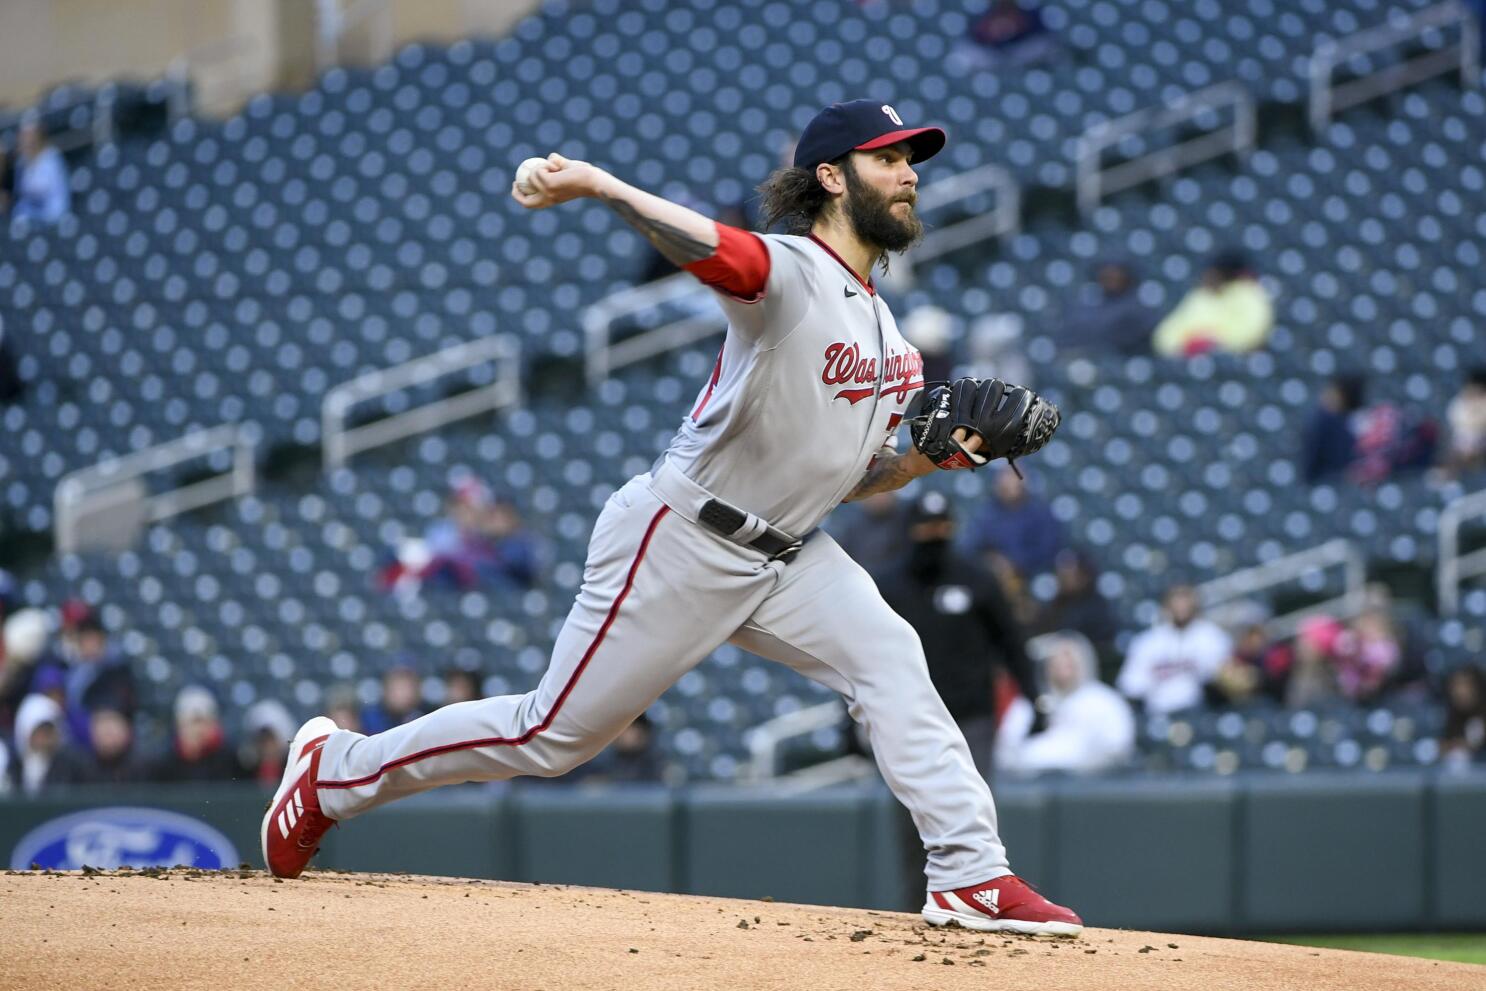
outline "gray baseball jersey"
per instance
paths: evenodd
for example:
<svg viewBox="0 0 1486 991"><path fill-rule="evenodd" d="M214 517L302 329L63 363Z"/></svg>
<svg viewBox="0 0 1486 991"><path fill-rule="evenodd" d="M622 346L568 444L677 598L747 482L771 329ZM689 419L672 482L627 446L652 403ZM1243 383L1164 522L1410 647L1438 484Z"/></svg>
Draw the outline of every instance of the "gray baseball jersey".
<svg viewBox="0 0 1486 991"><path fill-rule="evenodd" d="M926 872L931 890L951 890L1010 874L988 785L977 773L965 742L930 682L919 638L883 601L870 577L825 533L815 533L787 564L698 524L699 509L710 499L722 500L794 536L806 535L859 483L872 458L891 442L905 407L922 385L921 359L900 335L886 304L823 243L810 238L765 236L771 264L765 291L751 302L722 296L730 324L717 364L667 451L651 472L632 479L611 497L592 531L582 587L555 644L549 670L530 693L455 704L374 737L339 731L326 741L316 784L323 812L339 821L403 796L444 784L527 775L556 776L593 757L682 675L724 641L789 666L844 696L852 716L865 727L885 781L912 814L928 853Z"/></svg>

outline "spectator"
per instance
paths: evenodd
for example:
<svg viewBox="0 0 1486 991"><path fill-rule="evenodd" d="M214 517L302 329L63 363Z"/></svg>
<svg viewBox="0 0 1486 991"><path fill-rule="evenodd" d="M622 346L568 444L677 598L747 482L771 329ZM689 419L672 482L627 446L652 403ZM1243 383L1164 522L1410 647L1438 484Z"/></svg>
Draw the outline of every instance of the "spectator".
<svg viewBox="0 0 1486 991"><path fill-rule="evenodd" d="M64 743L66 722L60 705L47 696L32 694L23 700L17 712L15 735L15 755L11 762L12 782L16 789L29 796L38 794L49 783L53 764Z"/></svg>
<svg viewBox="0 0 1486 991"><path fill-rule="evenodd" d="M879 577L879 588L886 602L916 630L922 640L931 679L969 745L978 770L989 779L995 736L996 713L993 677L998 668L1008 671L1027 698L1036 698L1036 687L1022 632L993 574L984 565L952 549L955 526L948 499L941 493L930 491L914 502L907 527L911 545L908 557L896 568Z"/></svg>
<svg viewBox="0 0 1486 991"><path fill-rule="evenodd" d="M90 747L90 713L96 708L113 708L131 719L135 709L135 684L128 660L110 642L100 619L93 609L79 600L70 600L62 607L62 632L55 651L41 662L36 676L44 678L51 668L59 673L64 687L64 705L71 737L79 746Z"/></svg>
<svg viewBox="0 0 1486 991"><path fill-rule="evenodd" d="M1433 420L1405 411L1393 404L1384 402L1371 405L1355 415L1356 459L1347 472L1351 481L1364 485L1377 484L1398 473L1425 470L1433 461L1438 438L1438 426Z"/></svg>
<svg viewBox="0 0 1486 991"><path fill-rule="evenodd" d="M1273 670L1275 653L1264 624L1259 622L1246 625L1234 646L1233 651L1207 686L1207 699L1211 705L1239 705L1264 695L1278 697L1281 681Z"/></svg>
<svg viewBox="0 0 1486 991"><path fill-rule="evenodd" d="M0 403L9 403L18 400L24 391L24 384L7 334L4 318L0 315Z"/></svg>
<svg viewBox="0 0 1486 991"><path fill-rule="evenodd" d="M1135 750L1135 722L1129 703L1113 689L1098 680L1094 650L1086 638L1076 633L1061 633L1048 648L1043 668L1047 692L1035 707L1024 698L1015 698L1005 715L996 743L996 766L1014 774L1031 775L1049 771L1092 774L1128 763ZM1037 708L1046 708L1046 729L1039 733L1033 732Z"/></svg>
<svg viewBox="0 0 1486 991"><path fill-rule="evenodd" d="M399 550L397 562L384 571L380 579L385 588L415 587L420 583L434 583L460 589L487 587L518 592L531 587L536 578L538 559L536 540L525 528L513 503L496 499L486 485L470 477L456 482L446 504L447 516L431 525L420 541L409 541Z"/></svg>
<svg viewBox="0 0 1486 991"><path fill-rule="evenodd" d="M194 685L185 687L178 693L174 705L175 730L170 750L158 760L152 774L154 780L172 783L226 781L237 777L238 769L234 753L229 746L220 720L217 702L206 688Z"/></svg>
<svg viewBox="0 0 1486 991"><path fill-rule="evenodd" d="M361 710L354 685L342 684L331 687L326 693L325 714L341 728L353 732L362 733Z"/></svg>
<svg viewBox="0 0 1486 991"><path fill-rule="evenodd" d="M954 366L953 349L954 337L953 318L948 312L937 306L923 305L910 312L902 323L902 333L909 343L918 349L923 360L923 380L927 382L949 380Z"/></svg>
<svg viewBox="0 0 1486 991"><path fill-rule="evenodd" d="M8 796L15 786L12 774L10 750L4 739L0 737L0 799Z"/></svg>
<svg viewBox="0 0 1486 991"><path fill-rule="evenodd" d="M1098 266L1092 283L1084 288L1078 302L1065 317L1062 333L1056 338L1060 348L1072 352L1103 353L1133 355L1145 353L1159 318L1158 313L1139 300L1137 275L1128 264L1120 261L1105 261Z"/></svg>
<svg viewBox="0 0 1486 991"><path fill-rule="evenodd" d="M1477 665L1455 668L1446 679L1446 719L1441 741L1441 750L1447 766L1462 768L1486 756L1486 671Z"/></svg>
<svg viewBox="0 0 1486 991"><path fill-rule="evenodd" d="M1227 252L1216 255L1204 272L1201 281L1156 328L1152 345L1158 354L1168 356L1188 356L1213 351L1239 353L1257 350L1265 343L1273 323L1273 308L1268 294L1241 253Z"/></svg>
<svg viewBox="0 0 1486 991"><path fill-rule="evenodd" d="M581 774L581 782L588 783L633 784L661 782L663 776L663 763L656 749L653 725L646 714L641 713L596 759L586 766L589 770Z"/></svg>
<svg viewBox="0 0 1486 991"><path fill-rule="evenodd" d="M1364 384L1362 377L1340 376L1333 379L1323 388L1317 408L1312 413L1304 431L1302 457L1303 471L1306 481L1312 484L1343 475L1356 459L1355 419L1363 404Z"/></svg>
<svg viewBox="0 0 1486 991"><path fill-rule="evenodd" d="M421 691L419 679L411 667L400 665L388 670L383 677L381 701L365 707L361 714L362 732L369 735L380 733L413 720L424 714L421 703Z"/></svg>
<svg viewBox="0 0 1486 991"><path fill-rule="evenodd" d="M89 724L90 749L75 745L62 750L58 755L49 780L55 784L78 785L108 784L115 785L136 783L145 780L145 772L134 751L134 736L132 724L125 714L114 708L99 708L90 713Z"/></svg>
<svg viewBox="0 0 1486 991"><path fill-rule="evenodd" d="M1343 646L1346 630L1340 622L1329 617L1317 616L1303 621L1292 646L1292 658L1287 667L1283 697L1287 708L1298 709L1326 706L1343 698L1338 686L1336 658Z"/></svg>
<svg viewBox="0 0 1486 991"><path fill-rule="evenodd" d="M1116 623L1108 602L1099 592L1097 586L1097 573L1091 560L1084 552L1070 547L1058 552L1054 560L1054 572L1057 582L1057 590L1053 598L1039 612L1035 626L1040 634L1065 630L1078 632L1088 639L1101 659L1112 652Z"/></svg>
<svg viewBox="0 0 1486 991"><path fill-rule="evenodd" d="M842 514L847 517L838 537L841 546L856 563L875 576L899 564L908 552L909 542L907 537L909 506L895 490L875 494L860 500L850 512Z"/></svg>
<svg viewBox="0 0 1486 991"><path fill-rule="evenodd" d="M1017 0L992 0L985 12L971 22L968 32L968 39L974 47L966 54L973 66L981 68L999 66L1026 67L1051 57L1057 50L1057 41L1047 27L1038 8L1025 9Z"/></svg>
<svg viewBox="0 0 1486 991"><path fill-rule="evenodd" d="M1196 706L1202 701L1204 688L1229 658L1231 647L1230 637L1216 624L1200 616L1197 592L1189 585L1175 585L1166 592L1164 621L1137 636L1132 643L1117 681L1119 691L1150 713L1168 713Z"/></svg>
<svg viewBox="0 0 1486 991"><path fill-rule="evenodd" d="M1345 697L1356 702L1366 702L1375 698L1402 664L1402 642L1387 612L1381 609L1369 608L1356 617L1349 626L1336 659L1338 688Z"/></svg>
<svg viewBox="0 0 1486 991"><path fill-rule="evenodd" d="M1446 418L1449 430L1449 438L1445 467L1452 472L1470 471L1486 466L1486 367L1471 370L1466 381L1447 407Z"/></svg>
<svg viewBox="0 0 1486 991"><path fill-rule="evenodd" d="M458 667L447 669L443 677L444 695L443 705L447 705L476 700L483 697L480 685L480 678L476 672Z"/></svg>
<svg viewBox="0 0 1486 991"><path fill-rule="evenodd" d="M1007 465L996 468L991 498L970 528L968 547L977 553L998 555L1009 561L1022 576L1029 576L1051 569L1058 553L1066 546L1062 527L1045 501L1030 490L1029 484Z"/></svg>
<svg viewBox="0 0 1486 991"><path fill-rule="evenodd" d="M261 786L271 789L277 786L282 776L287 759L289 746L298 724L283 703L273 699L264 699L252 704L244 715L242 741L238 749L239 778L256 782Z"/></svg>
<svg viewBox="0 0 1486 991"><path fill-rule="evenodd" d="M977 378L996 378L1030 388L1034 385L1035 369L1027 356L1024 344L1025 319L1018 313L984 313L972 320L965 336L965 360L962 373Z"/></svg>
<svg viewBox="0 0 1486 991"><path fill-rule="evenodd" d="M40 609L18 609L7 615L4 625L3 641L0 645L0 729L7 733L13 728L15 714L23 698L30 693L36 663L46 651L50 633L47 615Z"/></svg>
<svg viewBox="0 0 1486 991"><path fill-rule="evenodd" d="M24 123L20 131L19 154L15 165L14 198L11 213L13 220L52 225L70 211L70 190L66 167L61 155L49 142L39 122L33 120Z"/></svg>

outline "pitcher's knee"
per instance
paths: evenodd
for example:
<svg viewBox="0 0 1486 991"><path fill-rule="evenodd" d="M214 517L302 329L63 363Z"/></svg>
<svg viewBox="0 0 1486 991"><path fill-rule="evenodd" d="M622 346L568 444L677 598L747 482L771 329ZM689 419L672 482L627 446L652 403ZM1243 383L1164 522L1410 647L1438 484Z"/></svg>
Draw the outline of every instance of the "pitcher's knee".
<svg viewBox="0 0 1486 991"><path fill-rule="evenodd" d="M559 777L580 766L594 757L599 749L583 742L544 740L538 739L528 744L529 751L527 755L530 765L529 776L548 778Z"/></svg>

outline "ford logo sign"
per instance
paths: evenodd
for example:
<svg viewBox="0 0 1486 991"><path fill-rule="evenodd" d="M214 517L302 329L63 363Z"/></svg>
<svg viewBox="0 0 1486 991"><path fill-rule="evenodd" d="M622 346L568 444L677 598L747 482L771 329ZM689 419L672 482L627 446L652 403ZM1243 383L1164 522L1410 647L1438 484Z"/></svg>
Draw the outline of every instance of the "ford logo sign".
<svg viewBox="0 0 1486 991"><path fill-rule="evenodd" d="M33 865L58 870L76 870L85 865L99 868L192 866L205 869L235 867L240 863L235 846L218 830L184 814L143 807L104 807L66 815L49 821L33 829L20 840L11 856L11 869L26 870Z"/></svg>

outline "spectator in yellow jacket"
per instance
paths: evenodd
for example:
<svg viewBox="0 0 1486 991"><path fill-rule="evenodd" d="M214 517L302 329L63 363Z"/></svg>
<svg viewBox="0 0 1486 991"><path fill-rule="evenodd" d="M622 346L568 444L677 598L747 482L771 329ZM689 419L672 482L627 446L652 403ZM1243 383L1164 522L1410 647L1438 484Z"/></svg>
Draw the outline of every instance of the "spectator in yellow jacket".
<svg viewBox="0 0 1486 991"><path fill-rule="evenodd" d="M1238 252L1227 252L1217 255L1203 273L1201 281L1156 328L1153 340L1154 351L1164 356L1188 356L1213 351L1240 353L1256 350L1263 345L1273 325L1273 308L1269 295L1248 265L1247 259Z"/></svg>

